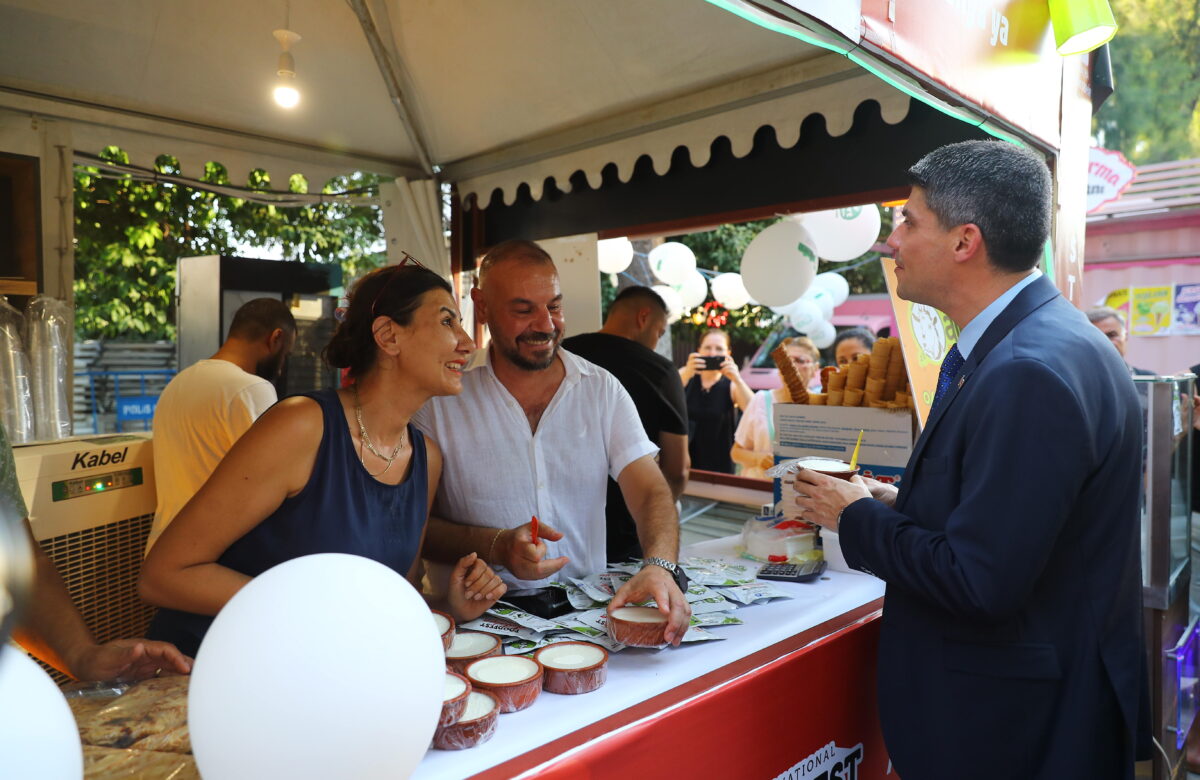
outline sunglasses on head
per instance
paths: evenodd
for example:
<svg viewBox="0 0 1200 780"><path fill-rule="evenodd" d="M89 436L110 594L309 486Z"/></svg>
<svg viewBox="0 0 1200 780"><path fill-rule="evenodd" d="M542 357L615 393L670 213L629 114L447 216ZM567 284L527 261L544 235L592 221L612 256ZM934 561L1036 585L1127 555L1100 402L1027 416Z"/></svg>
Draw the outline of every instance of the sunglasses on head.
<svg viewBox="0 0 1200 780"><path fill-rule="evenodd" d="M400 275L394 270L405 267L413 267L427 270L423 264L406 251L402 251L403 258L388 271L388 277L376 295L371 305L371 311L372 319L377 316L376 307L390 286L395 277ZM344 321L348 312L348 306L340 306L334 310L334 319L339 322Z"/></svg>

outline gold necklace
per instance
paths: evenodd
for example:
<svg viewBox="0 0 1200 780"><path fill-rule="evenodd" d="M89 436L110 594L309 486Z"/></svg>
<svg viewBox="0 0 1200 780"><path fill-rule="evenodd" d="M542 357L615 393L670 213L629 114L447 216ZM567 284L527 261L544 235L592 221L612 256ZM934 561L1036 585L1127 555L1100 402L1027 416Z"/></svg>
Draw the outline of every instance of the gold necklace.
<svg viewBox="0 0 1200 780"><path fill-rule="evenodd" d="M362 412L357 385L354 386L356 420L359 428L361 443L376 457L386 462L385 469L375 474L369 474L373 477L381 476L388 471L398 456L405 443L406 435L406 430L402 430L400 441L389 456L384 456L373 445L363 423ZM362 452L360 447L360 463L366 468Z"/></svg>

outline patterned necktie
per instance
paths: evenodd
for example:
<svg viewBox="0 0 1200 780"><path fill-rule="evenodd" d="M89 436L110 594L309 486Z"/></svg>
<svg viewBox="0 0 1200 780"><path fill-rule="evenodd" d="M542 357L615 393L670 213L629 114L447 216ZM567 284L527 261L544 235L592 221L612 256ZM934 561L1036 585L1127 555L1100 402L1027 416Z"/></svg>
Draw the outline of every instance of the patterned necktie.
<svg viewBox="0 0 1200 780"><path fill-rule="evenodd" d="M946 395L959 371L963 365L964 359L956 344L953 344L947 353L941 365L935 396L931 410L936 407L939 401Z"/></svg>

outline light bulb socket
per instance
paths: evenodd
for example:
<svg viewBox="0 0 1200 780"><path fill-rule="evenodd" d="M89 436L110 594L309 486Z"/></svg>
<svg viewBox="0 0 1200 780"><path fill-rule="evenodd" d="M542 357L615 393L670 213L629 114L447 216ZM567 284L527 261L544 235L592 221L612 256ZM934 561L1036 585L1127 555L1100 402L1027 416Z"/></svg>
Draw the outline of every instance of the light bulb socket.
<svg viewBox="0 0 1200 780"><path fill-rule="evenodd" d="M292 78L296 77L294 56L288 51L284 51L280 53L278 60L277 71L278 75Z"/></svg>

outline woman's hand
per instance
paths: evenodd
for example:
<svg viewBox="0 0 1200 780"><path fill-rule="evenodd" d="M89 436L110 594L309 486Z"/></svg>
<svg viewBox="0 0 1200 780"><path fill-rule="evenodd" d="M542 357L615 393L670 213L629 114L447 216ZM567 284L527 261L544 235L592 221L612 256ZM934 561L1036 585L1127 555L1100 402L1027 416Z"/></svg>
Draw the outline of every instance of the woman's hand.
<svg viewBox="0 0 1200 780"><path fill-rule="evenodd" d="M456 621L463 622L475 619L481 615L489 608L506 592L507 588L495 571L474 553L470 553L459 560L451 573L447 598L450 611Z"/></svg>
<svg viewBox="0 0 1200 780"><path fill-rule="evenodd" d="M740 381L740 372L735 361L733 360L732 356L726 355L721 365L720 369L721 375L733 382Z"/></svg>
<svg viewBox="0 0 1200 780"><path fill-rule="evenodd" d="M681 381L686 385L695 374L704 369L704 362L703 357L697 352L693 352L689 354L684 366L679 369Z"/></svg>

